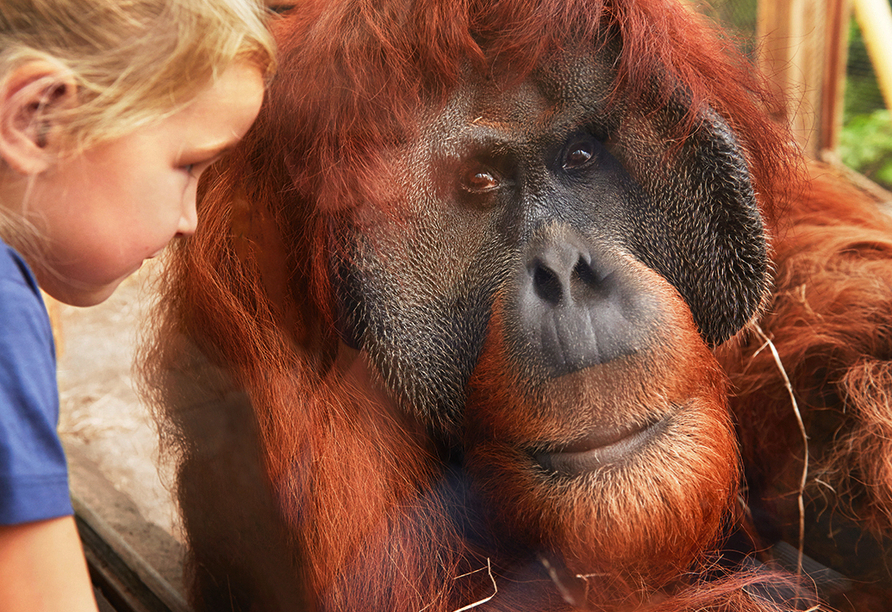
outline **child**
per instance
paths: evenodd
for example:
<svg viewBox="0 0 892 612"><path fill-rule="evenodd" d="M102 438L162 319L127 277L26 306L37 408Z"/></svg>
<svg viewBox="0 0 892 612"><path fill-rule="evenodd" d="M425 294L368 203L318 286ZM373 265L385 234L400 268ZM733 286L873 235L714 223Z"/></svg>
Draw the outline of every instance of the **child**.
<svg viewBox="0 0 892 612"><path fill-rule="evenodd" d="M273 47L260 8L250 0L1 0L0 5L0 343L0 610L96 610L68 493L66 462L56 432L58 405L51 329L37 286L62 302L84 306L100 303L147 258L156 256L173 236L190 234L196 225L195 196L197 179L203 170L246 132L260 108L264 81L273 68Z"/></svg>

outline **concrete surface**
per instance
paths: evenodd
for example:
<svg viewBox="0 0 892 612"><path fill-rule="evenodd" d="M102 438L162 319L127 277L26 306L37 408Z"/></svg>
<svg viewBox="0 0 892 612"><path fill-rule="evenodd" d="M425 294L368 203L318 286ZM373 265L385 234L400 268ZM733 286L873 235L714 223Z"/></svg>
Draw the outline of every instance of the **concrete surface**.
<svg viewBox="0 0 892 612"><path fill-rule="evenodd" d="M60 433L67 452L73 493L114 529L153 567L176 587L180 588L182 538L176 508L167 485L172 482L171 469L161 464L155 432L148 409L139 400L133 388L131 372L138 333L152 299L151 283L159 264L150 261L134 276L126 280L109 300L95 307L79 308L53 303L49 305L57 337L60 397Z"/></svg>

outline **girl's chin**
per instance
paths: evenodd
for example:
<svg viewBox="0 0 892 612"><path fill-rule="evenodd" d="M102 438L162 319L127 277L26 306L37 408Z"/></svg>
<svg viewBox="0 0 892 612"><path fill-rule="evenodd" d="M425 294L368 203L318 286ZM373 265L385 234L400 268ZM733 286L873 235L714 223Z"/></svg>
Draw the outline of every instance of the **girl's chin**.
<svg viewBox="0 0 892 612"><path fill-rule="evenodd" d="M144 262L141 260L116 278L108 280L102 279L95 279L83 280L69 276L57 270L48 270L44 268L34 268L35 275L42 290L51 297L58 301L72 306L85 307L100 304L109 298L123 281L138 271L142 266Z"/></svg>
<svg viewBox="0 0 892 612"><path fill-rule="evenodd" d="M129 274L104 285L86 286L82 284L66 283L41 283L41 288L51 297L60 302L77 307L85 307L97 305L107 300L114 292L124 279L131 275Z"/></svg>

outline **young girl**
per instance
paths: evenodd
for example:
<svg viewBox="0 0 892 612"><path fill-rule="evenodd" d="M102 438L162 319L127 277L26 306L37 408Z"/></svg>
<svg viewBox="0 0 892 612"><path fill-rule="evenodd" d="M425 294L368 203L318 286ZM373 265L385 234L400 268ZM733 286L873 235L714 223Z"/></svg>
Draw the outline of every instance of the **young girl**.
<svg viewBox="0 0 892 612"><path fill-rule="evenodd" d="M273 68L273 46L263 22L263 10L251 0L1 0L0 5L0 343L0 610L96 610L68 493L66 462L56 432L58 405L51 329L37 286L64 303L84 306L100 303L147 258L156 256L174 236L192 233L196 225L195 194L199 174L247 131L259 110L265 79Z"/></svg>

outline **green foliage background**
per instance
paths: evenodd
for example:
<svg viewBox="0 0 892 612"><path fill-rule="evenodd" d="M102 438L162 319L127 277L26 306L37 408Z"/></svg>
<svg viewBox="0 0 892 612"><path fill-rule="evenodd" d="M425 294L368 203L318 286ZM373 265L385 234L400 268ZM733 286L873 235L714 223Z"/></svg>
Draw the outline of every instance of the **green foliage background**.
<svg viewBox="0 0 892 612"><path fill-rule="evenodd" d="M892 189L892 114L886 109L857 23L853 19L850 25L843 129L840 140L839 154L845 164L887 188Z"/></svg>

